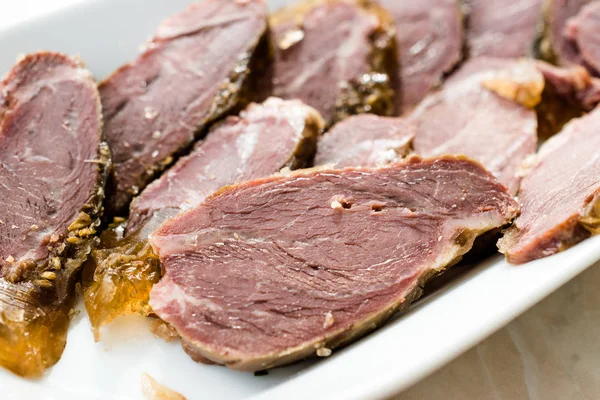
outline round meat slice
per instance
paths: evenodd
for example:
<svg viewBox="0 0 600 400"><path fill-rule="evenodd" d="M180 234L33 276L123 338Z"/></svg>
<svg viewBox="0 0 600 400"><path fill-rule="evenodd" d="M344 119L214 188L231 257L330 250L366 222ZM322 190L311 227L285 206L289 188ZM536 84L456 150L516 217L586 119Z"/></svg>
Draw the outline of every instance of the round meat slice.
<svg viewBox="0 0 600 400"><path fill-rule="evenodd" d="M299 99L318 110L328 126L350 115L369 112L382 115L392 115L394 111L394 94L391 88L391 78L396 72L393 67L395 58L393 21L390 15L373 0L304 0L294 5L280 10L271 16L271 24L275 45L275 57L272 80L274 95L285 99Z"/></svg>
<svg viewBox="0 0 600 400"><path fill-rule="evenodd" d="M151 243L161 260L165 273L163 278L152 290L150 303L154 312L178 331L186 349L194 359L214 362L241 370L263 370L313 355L328 356L335 347L351 342L378 326L419 296L423 283L455 262L471 248L473 241L479 234L506 224L517 214L517 204L502 186L480 164L464 158L448 157L423 160L418 157L388 167L314 171L252 181L222 190L199 206L168 221L151 237Z"/></svg>
<svg viewBox="0 0 600 400"><path fill-rule="evenodd" d="M73 278L97 242L96 234L100 221L106 175L110 160L107 146L102 141L102 127L100 99L96 85L89 72L83 68L79 61L57 53L41 52L26 56L17 63L0 85L0 191L2 198L0 215L0 364L20 375L37 376L59 359L65 346L73 295Z"/></svg>
<svg viewBox="0 0 600 400"><path fill-rule="evenodd" d="M331 168L341 168L351 166L376 166L399 161L410 152L410 147L414 134L414 127L408 122L401 118L384 117L368 114L364 114L351 117L335 125L324 135L320 138L314 164L316 166L327 165Z"/></svg>
<svg viewBox="0 0 600 400"><path fill-rule="evenodd" d="M59 277L70 274L79 266L69 268L53 258L66 260L80 253L78 246L87 255L89 238L94 238L103 197L104 171L109 158L106 147L102 142L101 108L97 91L90 73L75 60L57 53L37 53L27 56L18 63L0 85L0 185L2 189L3 205L0 209L0 276L10 282L35 281L39 287L60 288L61 279L46 279L47 272L52 271Z"/></svg>
<svg viewBox="0 0 600 400"><path fill-rule="evenodd" d="M554 254L567 248L600 231L600 108L567 124L561 133L554 136L541 147L536 157L531 161L532 169L523 180L519 197L522 208L521 214L499 243L499 248L511 263L520 264Z"/></svg>
<svg viewBox="0 0 600 400"><path fill-rule="evenodd" d="M397 114L410 112L433 88L442 83L443 77L462 59L463 37L463 18L459 0L379 0L381 4L389 10L395 21L398 52L399 79L395 88L397 95Z"/></svg>

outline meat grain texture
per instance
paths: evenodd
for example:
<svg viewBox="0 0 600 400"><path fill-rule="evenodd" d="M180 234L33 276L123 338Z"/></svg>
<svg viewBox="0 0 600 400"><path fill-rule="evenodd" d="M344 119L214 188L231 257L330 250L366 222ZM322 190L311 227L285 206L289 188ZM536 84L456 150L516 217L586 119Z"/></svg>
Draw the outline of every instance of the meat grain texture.
<svg viewBox="0 0 600 400"><path fill-rule="evenodd" d="M125 212L129 202L199 136L208 124L242 106L253 91L248 89L250 70L260 71L264 69L260 64L267 60L266 30L267 26L264 0L237 1L233 0L206 0L164 21L159 27L153 39L146 45L146 49L135 61L120 68L99 85L104 110L105 132L114 157L115 184L108 203L110 214Z"/></svg>
<svg viewBox="0 0 600 400"><path fill-rule="evenodd" d="M397 97L397 114L408 113L425 97L428 92L442 83L445 74L449 73L462 58L462 53L464 37L463 26L463 18L459 0L379 0L382 5L388 9L394 18L396 30L396 38L398 49L397 61L399 78L395 86Z"/></svg>
<svg viewBox="0 0 600 400"><path fill-rule="evenodd" d="M411 143L414 137L414 126L402 118L384 117L366 114L351 117L335 125L319 139L317 152L313 165L320 166L327 165L331 168L342 168L350 166L376 166L399 161L411 151Z"/></svg>
<svg viewBox="0 0 600 400"><path fill-rule="evenodd" d="M520 166L525 159L536 151L537 139L537 114L532 108L540 101L544 86L543 76L529 63L500 59L499 63L493 60L481 58L476 58L466 64L450 78L441 90L428 96L407 118L416 125L414 144L414 152L423 156L433 156L447 154L462 154L478 160L515 194L518 190L520 178Z"/></svg>
<svg viewBox="0 0 600 400"><path fill-rule="evenodd" d="M600 124L600 108L567 124L561 133L553 137L541 147L535 159L531 161L531 170L523 180L519 198L522 208L521 214L499 243L499 248L511 263L520 264L551 255L570 247L600 231L600 136L598 128Z"/></svg>
<svg viewBox="0 0 600 400"><path fill-rule="evenodd" d="M470 57L486 56L490 57L513 58L526 57L532 55L539 30L539 26L542 21L542 12L543 0L465 0L468 10L467 44Z"/></svg>
<svg viewBox="0 0 600 400"><path fill-rule="evenodd" d="M517 204L508 193L481 165L465 158L449 156L423 160L418 157L388 167L314 171L256 180L227 188L208 198L204 203L168 221L152 235L151 242L163 265L165 276L152 290L150 303L155 313L174 327L182 337L184 348L196 360L214 362L241 370L263 370L313 355L326 356L336 347L350 342L374 329L419 296L423 282L455 262L471 248L473 241L479 234L506 224L517 214Z"/></svg>
<svg viewBox="0 0 600 400"><path fill-rule="evenodd" d="M324 123L317 111L297 100L285 100L271 98L261 104L252 104L237 117L229 117L213 127L205 139L197 144L191 154L181 159L157 180L150 185L131 204L130 221L118 224L103 234L102 248L94 252L93 257L96 267L93 277L85 286L85 302L97 339L99 339L99 328L120 315L138 313L149 316L148 298L150 290L161 277L160 265L148 242L148 237L162 222L180 212L199 205L209 195L225 186L274 174L284 168L291 169L304 168L314 156L317 140L323 129Z"/></svg>
<svg viewBox="0 0 600 400"><path fill-rule="evenodd" d="M295 5L284 8L273 14L270 19L274 43L275 59L272 69L273 95L286 99L299 99L318 110L328 126L351 115L361 113L372 113L391 116L394 112L394 94L391 81L396 73L395 58L394 28L391 16L375 2L370 0L304 0Z"/></svg>
<svg viewBox="0 0 600 400"><path fill-rule="evenodd" d="M101 106L98 91L90 73L77 60L58 53L40 52L23 57L0 84L0 191L2 198L0 209L0 364L22 376L38 376L60 358L66 342L66 334L74 293L74 276L97 243L96 232L100 223L105 182L111 156L102 138Z"/></svg>

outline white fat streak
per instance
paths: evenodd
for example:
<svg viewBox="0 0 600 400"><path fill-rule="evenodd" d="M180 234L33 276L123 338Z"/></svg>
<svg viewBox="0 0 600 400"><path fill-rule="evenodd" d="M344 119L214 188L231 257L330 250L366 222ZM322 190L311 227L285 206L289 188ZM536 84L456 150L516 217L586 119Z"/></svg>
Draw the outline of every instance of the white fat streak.
<svg viewBox="0 0 600 400"><path fill-rule="evenodd" d="M245 165L254 152L258 141L259 132L256 125L250 124L245 130L243 134L238 137L236 141L237 147L238 156L240 157L241 164Z"/></svg>

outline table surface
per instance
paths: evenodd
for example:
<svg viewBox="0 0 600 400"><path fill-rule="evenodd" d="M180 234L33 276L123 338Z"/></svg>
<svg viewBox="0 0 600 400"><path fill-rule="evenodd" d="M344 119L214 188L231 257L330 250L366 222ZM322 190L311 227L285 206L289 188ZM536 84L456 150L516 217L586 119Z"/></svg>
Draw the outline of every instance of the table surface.
<svg viewBox="0 0 600 400"><path fill-rule="evenodd" d="M600 399L600 313L600 263L591 268L504 328L440 370L403 393L396 396L393 400L463 400L467 399L488 400L587 400ZM0 28L21 22L36 15L41 15L84 0L18 0L4 3L0 15ZM410 364L409 360L399 360L404 368Z"/></svg>

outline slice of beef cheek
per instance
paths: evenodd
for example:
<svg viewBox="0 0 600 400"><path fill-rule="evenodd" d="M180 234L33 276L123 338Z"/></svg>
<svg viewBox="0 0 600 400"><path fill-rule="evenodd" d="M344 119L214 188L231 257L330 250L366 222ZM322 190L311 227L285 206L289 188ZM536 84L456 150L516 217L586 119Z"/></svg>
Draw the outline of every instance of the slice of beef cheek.
<svg viewBox="0 0 600 400"><path fill-rule="evenodd" d="M40 52L26 56L17 63L0 85L0 185L3 201L0 212L0 364L21 376L38 376L59 359L65 346L70 310L74 299L73 286L75 275L97 242L96 231L99 225L106 177L110 162L108 147L102 141L102 127L100 97L90 73L81 66L79 61L58 53Z"/></svg>
<svg viewBox="0 0 600 400"><path fill-rule="evenodd" d="M463 18L459 0L380 0L381 4L389 10L395 21L398 52L399 79L395 88L398 96L397 105L397 114L410 112L426 95L430 91L441 83L445 74L451 71L461 59L464 39L463 24Z"/></svg>
<svg viewBox="0 0 600 400"><path fill-rule="evenodd" d="M525 159L536 151L537 139L537 119L535 111L529 108L535 105L540 99L544 84L543 78L536 69L525 64L515 64L512 69L477 69L467 64L463 67L474 72L467 73L460 70L444 86L439 92L430 95L407 117L416 127L416 133L413 145L415 153L425 156L433 156L445 154L463 154L482 162L509 190L513 194L517 194L520 178L520 166Z"/></svg>
<svg viewBox="0 0 600 400"><path fill-rule="evenodd" d="M573 61L587 68L594 76L600 76L600 2L596 1L583 7L577 15L568 20L563 34L573 47L576 54Z"/></svg>
<svg viewBox="0 0 600 400"><path fill-rule="evenodd" d="M534 44L537 38L542 15L543 0L510 0L506 1L474 0L466 0L468 11L467 45L470 57L486 56L508 58L526 57L533 54Z"/></svg>
<svg viewBox="0 0 600 400"><path fill-rule="evenodd" d="M577 15L584 6L595 0L545 0L543 15L544 23L540 40L539 51L538 52L541 57L550 62L563 66L570 66L576 63L577 57L577 50L569 39L565 34L568 20Z"/></svg>
<svg viewBox="0 0 600 400"><path fill-rule="evenodd" d="M333 348L353 341L379 325L419 296L423 282L453 263L469 250L476 236L509 222L517 214L517 204L503 187L479 164L463 157L446 156L436 159L411 158L405 162L386 167L315 171L257 180L224 189L197 207L166 222L151 237L151 244L160 257L165 273L163 279L152 289L150 304L158 315L177 329L183 340L184 348L197 359L202 358L240 370L261 370L285 364L315 354L327 357Z"/></svg>
<svg viewBox="0 0 600 400"><path fill-rule="evenodd" d="M263 0L238 1L234 0L206 0L163 22L152 41L146 45L146 50L133 62L120 68L99 85L104 108L105 132L114 157L115 171L115 184L107 205L110 214L123 213L131 200L138 193L196 139L208 124L241 106L249 95L244 89L252 69L260 71L257 64L265 61L268 48L266 40L266 10Z"/></svg>
<svg viewBox="0 0 600 400"><path fill-rule="evenodd" d="M198 143L191 154L181 159L160 178L147 187L132 203L129 222L114 227L103 236L102 248L93 254L96 270L84 286L85 301L96 337L100 338L100 328L119 315L138 313L148 316L151 312L148 302L150 288L161 278L160 265L147 240L148 236L164 221L182 211L198 205L209 195L225 186L273 174L286 167L292 169L303 168L314 156L318 136L322 133L324 123L317 111L297 100L285 100L271 98L261 104L252 104L237 117L231 117L213 127L205 139Z"/></svg>
<svg viewBox="0 0 600 400"><path fill-rule="evenodd" d="M350 166L376 166L399 161L409 153L415 130L414 126L402 118L382 117L374 115L364 114L351 117L335 125L319 139L314 165L319 166L327 165L331 168L342 168Z"/></svg>
<svg viewBox="0 0 600 400"><path fill-rule="evenodd" d="M531 170L523 180L519 198L522 208L521 214L499 243L499 247L510 263L519 264L552 255L569 247L600 231L600 135L598 131L600 124L600 108L567 124L561 133L554 136L540 148Z"/></svg>
<svg viewBox="0 0 600 400"><path fill-rule="evenodd" d="M306 0L294 6L285 8L273 14L270 20L274 38L275 58L272 75L274 95L285 99L299 99L316 108L322 115L328 126L350 115L360 113L372 113L391 116L394 112L394 93L391 87L391 76L396 73L393 19L385 10L369 0Z"/></svg>

